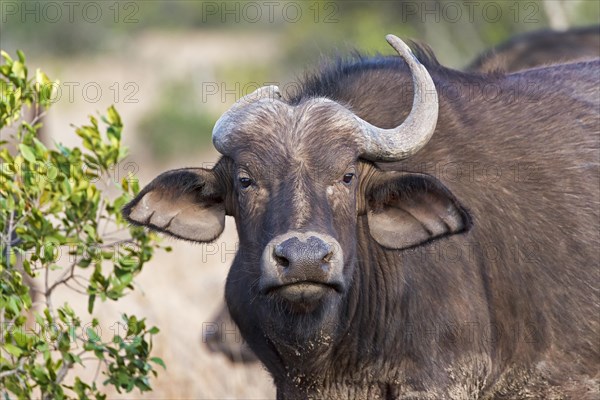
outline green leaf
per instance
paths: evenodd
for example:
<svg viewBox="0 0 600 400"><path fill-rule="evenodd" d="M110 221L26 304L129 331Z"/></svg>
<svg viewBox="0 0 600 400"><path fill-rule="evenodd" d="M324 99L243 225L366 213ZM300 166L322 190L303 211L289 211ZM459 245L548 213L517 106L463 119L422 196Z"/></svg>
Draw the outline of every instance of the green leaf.
<svg viewBox="0 0 600 400"><path fill-rule="evenodd" d="M3 346L4 350L5 350L10 354L16 357L20 357L23 353L23 351L19 348L12 344L8 343L4 343Z"/></svg>
<svg viewBox="0 0 600 400"><path fill-rule="evenodd" d="M133 274L131 273L127 273L123 275L118 279L120 280L122 285L125 286L129 285L132 281L133 279Z"/></svg>
<svg viewBox="0 0 600 400"><path fill-rule="evenodd" d="M20 79L26 79L27 72L26 68L22 62L18 61L14 61L13 65L12 66L12 71L15 76Z"/></svg>
<svg viewBox="0 0 600 400"><path fill-rule="evenodd" d="M88 338L91 342L98 342L100 341L100 337L97 334L94 329L90 328L87 328L86 331Z"/></svg>
<svg viewBox="0 0 600 400"><path fill-rule="evenodd" d="M34 152L32 148L23 144L19 144L19 148L23 157L28 161L32 163L36 162L36 158Z"/></svg>
<svg viewBox="0 0 600 400"><path fill-rule="evenodd" d="M23 332L19 330L18 330L14 332L13 333L13 339L14 337L16 343L21 347L26 347L29 342L29 337Z"/></svg>
<svg viewBox="0 0 600 400"><path fill-rule="evenodd" d="M90 315L93 311L95 300L97 295L91 294L88 299L88 312Z"/></svg>
<svg viewBox="0 0 600 400"><path fill-rule="evenodd" d="M114 125L118 127L122 127L122 122L120 116L114 107L112 105L108 108L107 113L107 121L110 125Z"/></svg>
<svg viewBox="0 0 600 400"><path fill-rule="evenodd" d="M5 50L0 50L0 55L5 59L8 64L11 64L13 61L9 54L4 51Z"/></svg>
<svg viewBox="0 0 600 400"><path fill-rule="evenodd" d="M20 62L24 64L25 62L25 57L24 53L20 50L18 50L16 51Z"/></svg>

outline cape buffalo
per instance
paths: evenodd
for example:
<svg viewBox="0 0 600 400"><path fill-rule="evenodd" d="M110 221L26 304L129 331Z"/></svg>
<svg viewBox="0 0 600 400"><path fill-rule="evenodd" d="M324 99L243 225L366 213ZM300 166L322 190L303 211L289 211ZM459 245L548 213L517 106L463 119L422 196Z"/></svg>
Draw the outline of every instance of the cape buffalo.
<svg viewBox="0 0 600 400"><path fill-rule="evenodd" d="M472 71L488 72L498 70L512 72L539 66L600 57L600 25L581 28L575 28L564 31L556 31L547 29L530 32L516 36L483 53L470 64L466 69Z"/></svg>
<svg viewBox="0 0 600 400"><path fill-rule="evenodd" d="M534 67L568 62L583 59L591 59L600 57L600 26L592 26L583 28L575 28L564 31L557 31L544 29L517 35L479 55L465 70L487 72L493 71L513 72ZM244 341L236 340L241 335L229 315L226 305L224 303L212 319L211 329L205 332L202 339L211 351L222 353L233 362L251 362L258 361ZM221 333L221 329L227 330L227 334Z"/></svg>
<svg viewBox="0 0 600 400"><path fill-rule="evenodd" d="M500 398L594 398L598 395L599 331L598 271L600 180L599 152L600 60L530 70L514 74L465 73L442 67L428 50L416 46L417 59L403 42L391 35L386 38L401 57L361 57L337 62L304 79L296 93L281 93L275 86L265 87L239 100L218 120L213 131L213 144L224 155L212 169L190 168L169 171L156 178L123 209L127 220L187 240L206 243L221 235L226 214L235 218L240 244L226 282L226 300L232 316L249 345L273 376L279 398L368 399L376 398L449 399Z"/></svg>

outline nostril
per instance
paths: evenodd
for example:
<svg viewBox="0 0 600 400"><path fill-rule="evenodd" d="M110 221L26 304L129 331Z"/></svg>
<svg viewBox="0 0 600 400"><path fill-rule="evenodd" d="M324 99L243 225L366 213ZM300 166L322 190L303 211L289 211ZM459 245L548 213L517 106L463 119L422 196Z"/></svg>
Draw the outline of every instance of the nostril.
<svg viewBox="0 0 600 400"><path fill-rule="evenodd" d="M284 249L282 245L277 245L274 250L273 255L275 262L283 267L288 267L290 262L289 261L287 257L285 257L284 253Z"/></svg>
<svg viewBox="0 0 600 400"><path fill-rule="evenodd" d="M283 267L288 267L289 265L289 261L287 258L274 255L274 258L277 264L282 266Z"/></svg>
<svg viewBox="0 0 600 400"><path fill-rule="evenodd" d="M334 252L330 251L322 258L322 261L326 263L329 263L333 257L333 253Z"/></svg>

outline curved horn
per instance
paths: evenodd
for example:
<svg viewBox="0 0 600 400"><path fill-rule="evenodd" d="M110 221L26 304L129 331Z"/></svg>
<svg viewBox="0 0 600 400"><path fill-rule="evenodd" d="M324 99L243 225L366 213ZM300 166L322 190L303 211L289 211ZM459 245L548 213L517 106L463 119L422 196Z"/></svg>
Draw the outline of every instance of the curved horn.
<svg viewBox="0 0 600 400"><path fill-rule="evenodd" d="M278 87L279 86L271 85L259 88L253 92L241 98L227 111L217 120L212 132L212 138L215 148L222 154L227 154L228 143L232 125L236 124L236 116L242 108L259 101L263 99L278 100L282 97Z"/></svg>
<svg viewBox="0 0 600 400"><path fill-rule="evenodd" d="M408 46L396 36L390 34L385 37L388 42L407 63L411 72L413 79L414 97L412 109L405 121L398 127L391 129L385 129L379 128L355 116L364 130L363 157L374 160L387 161L397 161L411 156L427 144L435 129L438 116L438 98L436 89L432 79L426 69L416 58Z"/></svg>

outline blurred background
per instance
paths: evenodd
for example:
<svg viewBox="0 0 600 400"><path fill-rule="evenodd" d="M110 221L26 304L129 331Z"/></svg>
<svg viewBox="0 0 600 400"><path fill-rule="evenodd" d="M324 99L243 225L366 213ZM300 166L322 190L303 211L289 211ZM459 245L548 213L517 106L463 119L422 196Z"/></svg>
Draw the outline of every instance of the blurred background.
<svg viewBox="0 0 600 400"><path fill-rule="evenodd" d="M390 33L428 43L442 64L459 69L469 65L482 51L515 35L544 28L563 29L600 23L600 3L596 0L502 1L285 1L281 0L259 1L4 1L0 2L0 47L14 57L17 48L25 52L29 69L40 66L50 78L60 80L55 103L44 119L46 140L70 145L79 143L71 125L83 125L89 116L115 104L125 123L124 140L131 149L128 164L114 174L133 171L143 186L165 169L190 166L208 166L219 158L210 141L212 127L217 118L238 98L265 84L277 84L284 89L325 59L354 52L393 54L383 36ZM235 251L236 233L231 220L224 234L215 244L197 245L165 239L173 248L173 253L159 253L140 276L136 290L123 302L96 307L107 331L121 312L137 312L162 330L155 344L156 355L163 358L168 367L153 381L154 392L144 397L154 399L187 398L191 399L274 398L274 391L267 373L258 364L233 364L221 355L209 353L201 338L222 303L224 281ZM141 395L109 393L109 398L133 398ZM77 294L64 293L64 300L77 303Z"/></svg>

